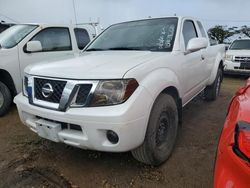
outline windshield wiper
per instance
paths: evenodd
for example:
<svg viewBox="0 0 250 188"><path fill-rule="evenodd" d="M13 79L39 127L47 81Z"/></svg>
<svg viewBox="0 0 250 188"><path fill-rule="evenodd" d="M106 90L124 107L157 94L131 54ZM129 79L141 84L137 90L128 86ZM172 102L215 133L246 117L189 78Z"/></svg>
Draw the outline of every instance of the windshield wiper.
<svg viewBox="0 0 250 188"><path fill-rule="evenodd" d="M107 49L94 48L90 48L90 49L85 50L87 51L105 51Z"/></svg>
<svg viewBox="0 0 250 188"><path fill-rule="evenodd" d="M124 51L128 50L126 51L133 51L131 50L138 51L148 51L148 50L140 48L132 47L115 47L111 48L104 49L98 48L92 48L85 50L88 51L110 51L115 50L120 51L124 50Z"/></svg>
<svg viewBox="0 0 250 188"><path fill-rule="evenodd" d="M122 50L126 50L124 51L129 50L140 50L140 51L145 49L133 47L113 47L115 48L110 48L106 50L119 50L117 51Z"/></svg>

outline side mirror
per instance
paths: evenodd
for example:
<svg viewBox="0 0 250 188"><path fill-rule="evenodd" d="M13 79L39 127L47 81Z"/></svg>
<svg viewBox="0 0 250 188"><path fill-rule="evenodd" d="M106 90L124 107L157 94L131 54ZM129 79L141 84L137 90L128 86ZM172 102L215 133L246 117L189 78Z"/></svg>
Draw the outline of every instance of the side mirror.
<svg viewBox="0 0 250 188"><path fill-rule="evenodd" d="M187 52L193 52L198 51L202 49L207 48L208 44L208 40L205 38L195 38L191 39L188 43L187 48Z"/></svg>
<svg viewBox="0 0 250 188"><path fill-rule="evenodd" d="M229 48L229 46L226 45L225 48L226 52Z"/></svg>
<svg viewBox="0 0 250 188"><path fill-rule="evenodd" d="M29 52L37 52L42 51L42 46L40 41L29 41L26 45L26 51Z"/></svg>

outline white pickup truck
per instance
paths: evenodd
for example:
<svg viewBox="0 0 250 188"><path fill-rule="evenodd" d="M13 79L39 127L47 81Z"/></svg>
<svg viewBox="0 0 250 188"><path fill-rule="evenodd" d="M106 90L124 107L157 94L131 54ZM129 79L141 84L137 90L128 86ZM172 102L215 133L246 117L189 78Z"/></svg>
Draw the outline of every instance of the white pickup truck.
<svg viewBox="0 0 250 188"><path fill-rule="evenodd" d="M44 61L49 61L57 59L63 59L72 57L79 54L82 50L95 36L100 29L89 24L73 26L74 25L63 25L41 24L22 24L20 25L16 25L6 30L0 34L0 116L4 115L8 110L12 101L14 96L22 91L22 80L24 68L29 64Z"/></svg>
<svg viewBox="0 0 250 188"><path fill-rule="evenodd" d="M24 86L23 93L16 96L14 100L17 105L18 111L22 122L41 137L57 142L62 142L69 145L81 148L110 152L119 152L132 151L133 156L138 160L146 164L159 165L168 159L174 147L181 120L182 108L203 90L206 100L215 100L219 93L222 79L223 59L225 51L224 45L210 46L207 35L200 21L187 17L166 17L127 22L113 25L107 29L85 48L81 56L73 59L30 66L25 69Z"/></svg>
<svg viewBox="0 0 250 188"><path fill-rule="evenodd" d="M245 75L249 76L250 74L250 39L237 39L230 45L226 53L226 56L224 64L224 72L227 74L232 74Z"/></svg>

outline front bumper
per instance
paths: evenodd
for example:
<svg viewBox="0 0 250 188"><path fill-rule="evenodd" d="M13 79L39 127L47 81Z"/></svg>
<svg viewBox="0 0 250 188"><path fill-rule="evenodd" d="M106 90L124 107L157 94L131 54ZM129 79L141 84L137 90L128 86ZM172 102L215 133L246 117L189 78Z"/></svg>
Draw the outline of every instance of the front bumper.
<svg viewBox="0 0 250 188"><path fill-rule="evenodd" d="M111 152L122 152L129 151L136 148L142 144L144 140L151 108L153 104L153 100L151 96L141 85L125 103L119 105L103 107L70 108L66 112L62 112L39 107L29 104L28 98L25 97L21 94L15 97L14 102L16 103L21 121L34 132L43 137L45 136L51 140L56 142L60 142L84 149L88 149ZM119 137L119 142L113 145L107 138L106 134L108 130L114 131ZM71 125L76 125L82 129L80 130L71 129L67 128L63 128L62 124ZM39 126L41 122L46 126L42 133Z"/></svg>
<svg viewBox="0 0 250 188"><path fill-rule="evenodd" d="M224 73L226 74L230 74L245 75L247 76L250 75L250 69L247 69L241 68L241 63L231 61L225 60L224 65Z"/></svg>

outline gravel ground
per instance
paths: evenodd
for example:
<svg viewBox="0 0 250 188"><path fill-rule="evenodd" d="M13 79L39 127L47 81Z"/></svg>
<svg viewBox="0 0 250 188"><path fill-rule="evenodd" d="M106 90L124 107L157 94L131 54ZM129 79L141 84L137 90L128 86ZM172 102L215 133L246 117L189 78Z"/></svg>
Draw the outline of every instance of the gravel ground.
<svg viewBox="0 0 250 188"><path fill-rule="evenodd" d="M88 151L70 147L63 144L57 144L40 138L33 133L20 122L17 111L14 105L7 116L0 118L0 187L56 187L60 188L67 187L103 187L107 188L112 187L162 187L166 188L183 187L194 187L201 188L212 187L213 183L213 172L216 149L219 137L224 121L228 105L231 98L238 88L242 86L247 78L241 77L226 77L223 83L221 94L217 101L209 103L204 101L199 97L195 98L192 102L185 107L183 114L183 123L181 133L178 140L177 145L171 157L166 163L159 167L155 168L141 164L134 160L130 153L121 153L119 154Z"/></svg>

